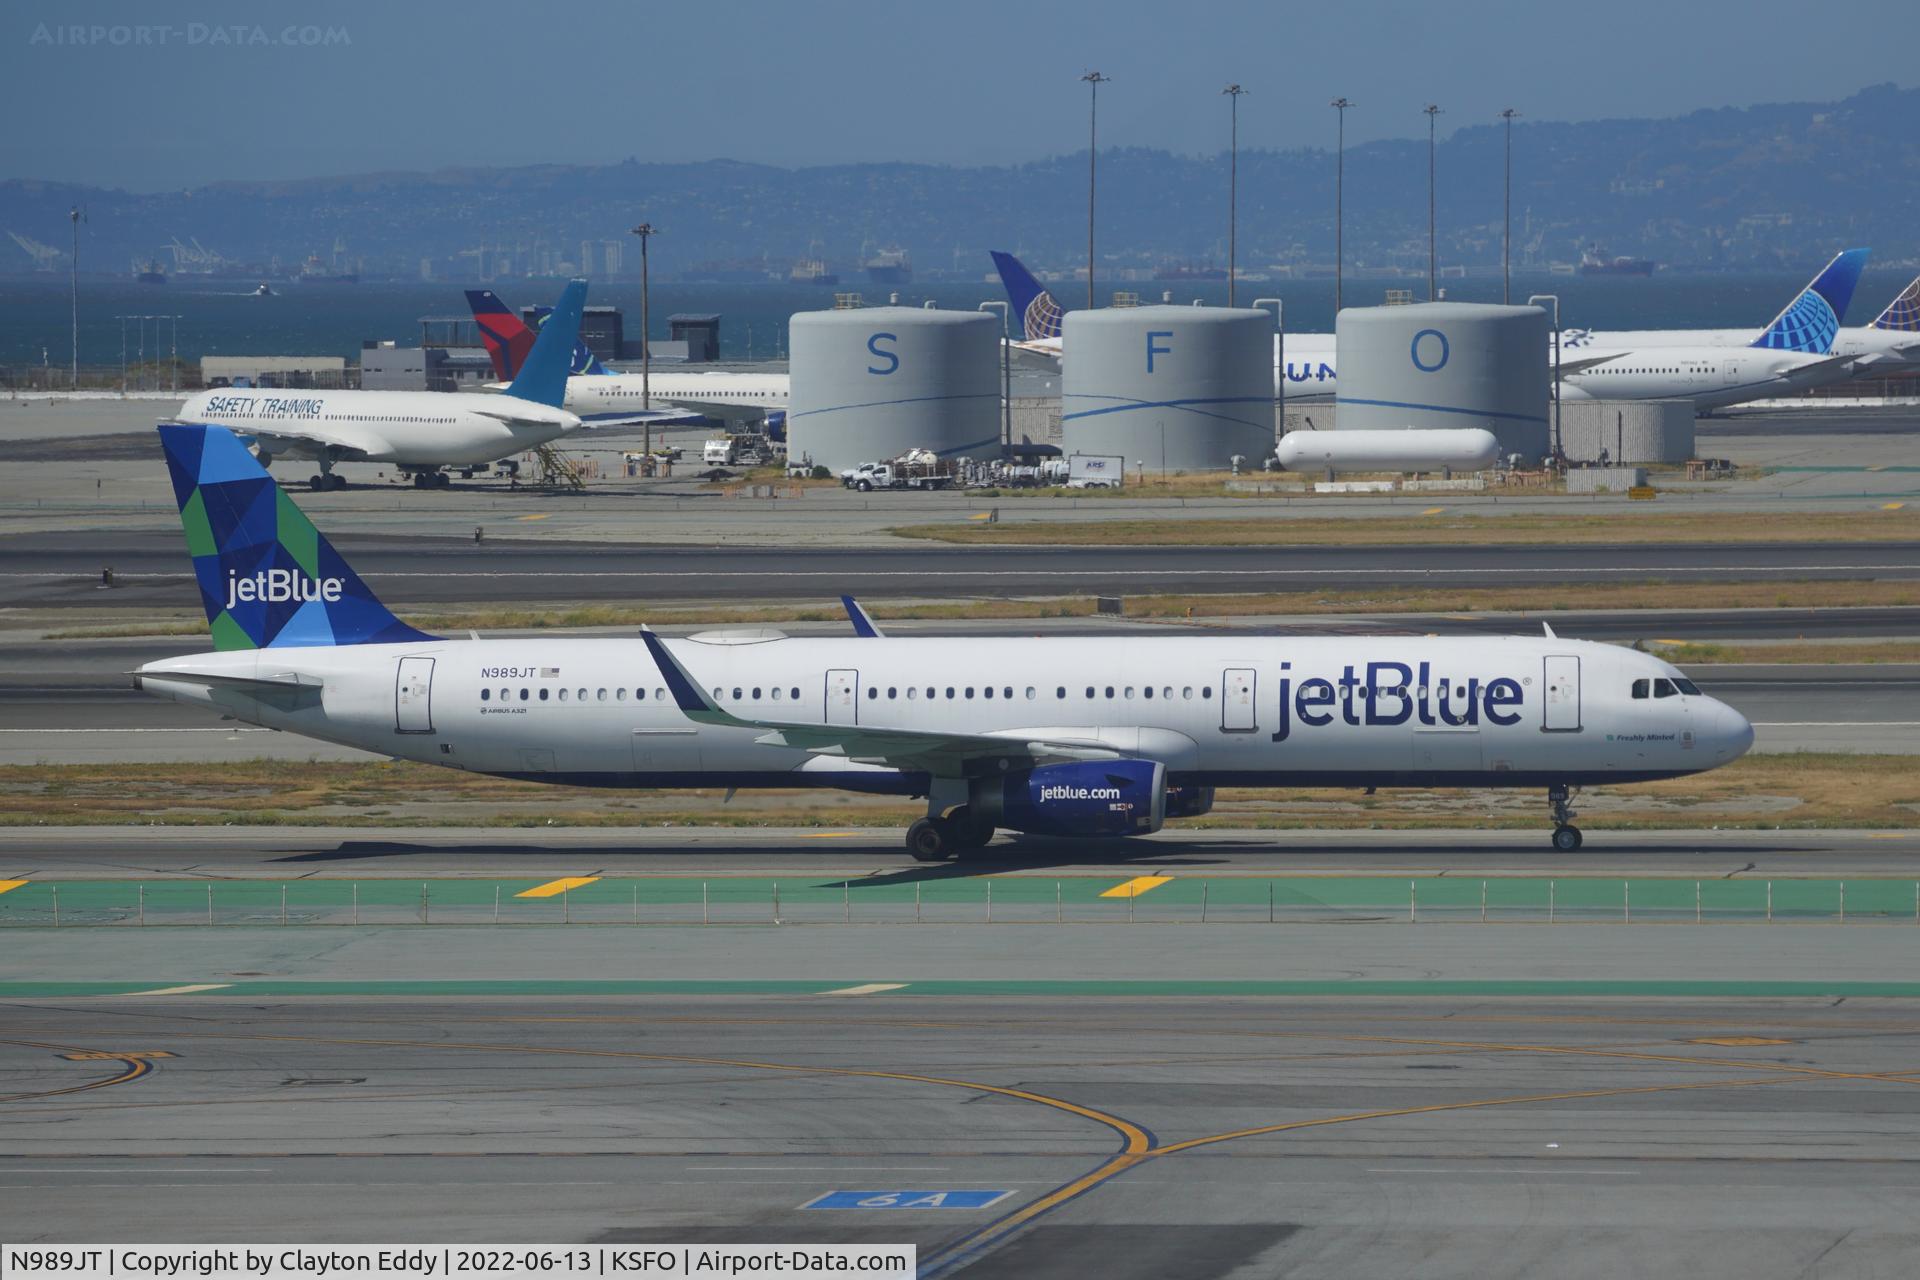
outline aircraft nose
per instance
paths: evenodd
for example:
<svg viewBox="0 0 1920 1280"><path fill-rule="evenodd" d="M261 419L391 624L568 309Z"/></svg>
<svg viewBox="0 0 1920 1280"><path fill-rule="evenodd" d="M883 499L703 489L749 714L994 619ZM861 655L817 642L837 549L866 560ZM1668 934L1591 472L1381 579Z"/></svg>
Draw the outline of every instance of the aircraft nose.
<svg viewBox="0 0 1920 1280"><path fill-rule="evenodd" d="M1727 760L1737 759L1751 749L1755 739L1754 729L1750 721L1741 713L1725 703L1718 703L1716 715L1716 746Z"/></svg>

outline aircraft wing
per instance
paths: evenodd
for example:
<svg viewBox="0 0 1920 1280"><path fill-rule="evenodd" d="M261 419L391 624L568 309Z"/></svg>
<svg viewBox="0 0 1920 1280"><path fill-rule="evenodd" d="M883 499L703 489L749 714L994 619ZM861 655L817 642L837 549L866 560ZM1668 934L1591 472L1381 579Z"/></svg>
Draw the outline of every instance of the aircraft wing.
<svg viewBox="0 0 1920 1280"><path fill-rule="evenodd" d="M1564 376L1581 372L1621 358L1625 352L1616 352L1605 354L1589 356L1576 359L1562 359L1558 366L1560 374Z"/></svg>
<svg viewBox="0 0 1920 1280"><path fill-rule="evenodd" d="M646 411L635 410L599 414L581 415L584 424L593 427L694 425L705 421L704 415L694 411L658 410Z"/></svg>
<svg viewBox="0 0 1920 1280"><path fill-rule="evenodd" d="M1029 341L1010 341L1006 344L1011 350L1011 359L1016 366L1026 369L1047 372L1058 372L1063 358L1062 346L1058 339Z"/></svg>
<svg viewBox="0 0 1920 1280"><path fill-rule="evenodd" d="M271 428L235 433L260 445L269 453L294 452L287 446L294 445L316 455L323 454L333 461L363 461L378 453L390 452L388 441L362 429L350 433L313 424L276 421ZM167 425L208 426L200 423L178 423Z"/></svg>
<svg viewBox="0 0 1920 1280"><path fill-rule="evenodd" d="M756 741L905 770L924 771L942 776L964 776L975 761L1002 760L1023 764L1123 758L1122 753L1094 740L1034 739L1015 731L1006 735L941 733L869 726L783 722L740 717L719 708L651 630L641 634L680 710L697 723L764 730Z"/></svg>

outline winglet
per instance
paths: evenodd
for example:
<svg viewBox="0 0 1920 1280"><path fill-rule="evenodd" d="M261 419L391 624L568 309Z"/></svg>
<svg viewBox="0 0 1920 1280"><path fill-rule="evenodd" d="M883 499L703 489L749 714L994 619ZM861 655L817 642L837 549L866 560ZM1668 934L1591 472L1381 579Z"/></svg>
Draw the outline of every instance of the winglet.
<svg viewBox="0 0 1920 1280"><path fill-rule="evenodd" d="M748 725L752 723L730 715L715 704L671 654L658 636L649 630L642 630L641 637L678 707L688 718L700 723L718 725Z"/></svg>
<svg viewBox="0 0 1920 1280"><path fill-rule="evenodd" d="M1557 639L1557 635L1546 621L1542 620L1543 633L1546 639Z"/></svg>
<svg viewBox="0 0 1920 1280"><path fill-rule="evenodd" d="M850 595L842 595L841 601L856 635L862 638L884 638L884 633L879 629L865 609Z"/></svg>
<svg viewBox="0 0 1920 1280"><path fill-rule="evenodd" d="M1753 347L1786 350L1810 354L1826 354L1830 352L1869 254L1867 248L1848 249L1836 255L1805 289L1781 312L1761 335L1751 343Z"/></svg>

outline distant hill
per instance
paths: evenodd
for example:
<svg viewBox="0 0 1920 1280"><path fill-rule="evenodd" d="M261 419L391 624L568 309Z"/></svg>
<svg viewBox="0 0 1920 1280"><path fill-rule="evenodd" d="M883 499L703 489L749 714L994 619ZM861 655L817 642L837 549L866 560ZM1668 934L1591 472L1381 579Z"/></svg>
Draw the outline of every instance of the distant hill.
<svg viewBox="0 0 1920 1280"><path fill-rule="evenodd" d="M67 208L86 206L82 259L105 271L155 254L172 238L199 242L256 271L275 257L290 271L310 252L330 259L337 238L370 272L414 277L427 257L441 275L472 275L474 258L456 256L480 246L545 246L550 259L577 261L581 240L623 242L628 275L638 262L626 228L643 217L664 229L652 252L662 277L707 260L761 259L781 269L815 243L842 272L853 272L863 248L906 247L920 269L986 272L988 247L1015 247L1040 266L1072 267L1084 253L1085 155L1011 166L959 167L890 163L785 169L726 160L381 173L290 182L226 182L179 192L143 194L19 179L0 182L0 227L57 247L68 243ZM1799 103L1704 111L1673 119L1515 124L1515 258L1571 262L1588 242L1688 268L1799 266L1846 243L1870 245L1883 266L1920 254L1920 90L1877 85L1837 103ZM1125 148L1101 153L1101 257L1118 266L1224 258L1226 159ZM1241 155L1241 264L1326 264L1333 255L1333 159L1329 150L1248 151ZM1347 252L1354 264L1425 267L1425 144L1421 140L1356 145L1347 151ZM1461 129L1438 147L1441 260L1488 268L1500 258L1502 132L1498 122ZM29 269L27 254L0 240L0 271Z"/></svg>

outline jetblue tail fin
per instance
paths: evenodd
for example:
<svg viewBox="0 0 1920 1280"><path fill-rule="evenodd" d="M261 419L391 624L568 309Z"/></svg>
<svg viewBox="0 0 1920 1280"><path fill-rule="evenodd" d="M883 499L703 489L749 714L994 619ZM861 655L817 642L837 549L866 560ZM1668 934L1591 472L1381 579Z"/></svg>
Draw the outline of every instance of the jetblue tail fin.
<svg viewBox="0 0 1920 1280"><path fill-rule="evenodd" d="M1025 340L1060 337L1063 312L1057 301L1018 259L1011 254L991 250L991 255L1013 307L1020 317Z"/></svg>
<svg viewBox="0 0 1920 1280"><path fill-rule="evenodd" d="M1916 278L1903 290L1873 322L1872 327L1878 329L1913 332L1920 331L1920 278Z"/></svg>
<svg viewBox="0 0 1920 1280"><path fill-rule="evenodd" d="M502 381L509 381L515 377L534 345L535 335L492 290L467 290L465 295L477 326L481 340L490 357L496 377Z"/></svg>
<svg viewBox="0 0 1920 1280"><path fill-rule="evenodd" d="M587 289L586 281L577 279L567 285L506 392L510 396L554 407L562 406L571 365L573 346L578 342L580 321Z"/></svg>
<svg viewBox="0 0 1920 1280"><path fill-rule="evenodd" d="M1773 321L1752 346L1813 354L1829 354L1868 256L1867 249L1850 249L1837 254L1806 288Z"/></svg>
<svg viewBox="0 0 1920 1280"><path fill-rule="evenodd" d="M231 431L221 427L163 424L158 429L216 650L408 642L433 639L399 620L375 596Z"/></svg>

